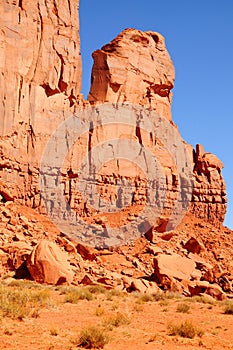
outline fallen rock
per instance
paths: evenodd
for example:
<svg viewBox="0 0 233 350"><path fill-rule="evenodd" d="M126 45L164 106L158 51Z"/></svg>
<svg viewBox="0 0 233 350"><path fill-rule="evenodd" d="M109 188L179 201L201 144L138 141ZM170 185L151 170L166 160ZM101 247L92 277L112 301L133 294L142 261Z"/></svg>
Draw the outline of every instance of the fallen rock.
<svg viewBox="0 0 233 350"><path fill-rule="evenodd" d="M213 266L208 262L204 259L198 255L197 254L189 253L188 257L196 263L197 267L199 270L203 270L205 271L213 269Z"/></svg>
<svg viewBox="0 0 233 350"><path fill-rule="evenodd" d="M86 246L80 243L78 243L76 247L77 251L82 257L84 260L88 260L92 261L96 260L96 254L93 248Z"/></svg>
<svg viewBox="0 0 233 350"><path fill-rule="evenodd" d="M14 198L11 192L10 191L9 187L1 181L0 182L0 194L2 198L1 202L2 201L5 202L10 201L14 201Z"/></svg>
<svg viewBox="0 0 233 350"><path fill-rule="evenodd" d="M184 246L185 249L194 254L201 254L199 253L203 250L203 246L193 237L191 237L186 243Z"/></svg>
<svg viewBox="0 0 233 350"><path fill-rule="evenodd" d="M215 284L211 285L208 285L210 286L206 289L205 293L209 295L215 299L221 301L227 299L227 296L226 295L219 285Z"/></svg>
<svg viewBox="0 0 233 350"><path fill-rule="evenodd" d="M151 244L148 248L148 253L152 254L156 256L156 255L164 253L163 252L163 250L159 247L155 246L151 246Z"/></svg>
<svg viewBox="0 0 233 350"><path fill-rule="evenodd" d="M32 278L36 281L40 283L44 283L58 285L66 283L70 284L72 282L74 275L70 265L67 260L66 254L54 243L46 240L41 240L34 248L27 260L27 267L29 271Z"/></svg>
<svg viewBox="0 0 233 350"><path fill-rule="evenodd" d="M195 270L196 266L195 262L188 258L177 255L179 254L169 255L164 254L160 254L155 258L154 259L154 272L156 280L158 283L162 283L164 281L164 277L171 277L175 278L179 280L189 280L192 274Z"/></svg>

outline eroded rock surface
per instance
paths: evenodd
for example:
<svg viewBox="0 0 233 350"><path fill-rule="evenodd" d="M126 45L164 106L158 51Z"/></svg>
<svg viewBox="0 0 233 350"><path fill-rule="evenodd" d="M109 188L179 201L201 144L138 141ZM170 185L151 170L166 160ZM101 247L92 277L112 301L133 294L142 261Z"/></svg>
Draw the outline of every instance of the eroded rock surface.
<svg viewBox="0 0 233 350"><path fill-rule="evenodd" d="M165 176L166 194L164 209L153 229L148 218L134 228L144 234L148 226L150 243L143 237L128 246L123 245L111 251L106 249L99 251L76 242L66 235L66 229L55 228L45 215L41 215L29 207L42 210L41 194L39 188L39 180L45 176L40 170L40 161L47 141L58 127L70 114L81 110L90 104L94 107L107 102L117 110L117 103L134 106L163 116L175 135L179 138L179 133L171 118L172 89L174 84L174 67L165 46L164 38L158 33L126 29L112 41L93 54L94 62L91 87L87 103L83 101L80 94L81 80L81 64L78 13L79 1L3 0L0 5L0 223L0 278L10 271L15 271L17 278L33 277L36 281L56 284L63 283L101 284L108 288L116 287L128 291L138 290L144 293L166 289L182 292L186 295L208 293L218 299L224 298L226 293L232 293L233 270L232 253L232 232L222 226L226 209L226 192L224 180L221 172L223 165L217 157L204 151L199 144L194 152L190 145L183 144L190 155L194 183L190 208L180 225L168 234L158 234L165 230L178 195L179 175L174 167L174 160L161 142L150 131L144 132L142 128L143 120L137 120L130 126L107 127L100 116L95 131L91 120L87 126L86 131L69 150L69 130L65 128L65 136L55 138L55 148L62 143L67 154L62 169L52 167L52 158L48 159L47 167L51 172L51 182L58 183L56 175L61 173L60 189L70 207L82 220L82 229L76 235L82 237L86 225L91 228L95 236L100 235L113 246L113 239L106 229L109 224L116 227L132 222L138 217L148 197L146 179L138 167L126 162L113 160L110 164L101 168L96 179L97 190L100 206L104 201L111 204L116 202L119 212L106 215L97 212L79 192L80 166L83 156L89 155L88 161L91 170L95 146L109 138L133 140L141 150L147 148L155 154L161 165ZM51 197L47 208L50 214L57 217L60 204ZM134 193L125 193L116 190L119 183L129 183ZM59 246L67 252L66 259L61 258ZM154 258L158 262L156 266L157 284L155 280ZM77 271L74 277L70 264ZM83 113L83 122L89 121ZM164 135L169 130L164 126ZM164 258L166 268L161 265ZM124 241L125 235L119 238Z"/></svg>
<svg viewBox="0 0 233 350"><path fill-rule="evenodd" d="M154 110L166 118L171 119L171 113L172 89L174 85L174 76L175 76L173 64L166 48L164 39L161 34L154 32L144 32L132 29L127 29L108 44L93 53L94 63L92 73L92 82L90 92L88 98L91 104L102 102L130 102L134 104L138 104Z"/></svg>
<svg viewBox="0 0 233 350"><path fill-rule="evenodd" d="M65 111L73 112L81 100L80 96L81 80L81 65L78 12L79 1L45 1L9 1L3 0L0 4L0 134L0 174L2 181L9 184L15 198L20 199L21 203L34 207L40 206L40 198L38 186L39 165L44 146L50 136L65 117Z"/></svg>

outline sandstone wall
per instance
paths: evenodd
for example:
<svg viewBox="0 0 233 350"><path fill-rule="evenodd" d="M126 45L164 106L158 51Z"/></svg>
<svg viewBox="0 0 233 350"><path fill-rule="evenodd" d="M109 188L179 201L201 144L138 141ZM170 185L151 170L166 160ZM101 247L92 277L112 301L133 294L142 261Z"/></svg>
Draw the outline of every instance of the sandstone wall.
<svg viewBox="0 0 233 350"><path fill-rule="evenodd" d="M171 60L165 45L164 39L160 34L152 32L143 32L132 29L126 29L108 44L93 53L94 62L92 72L92 83L88 99L92 105L101 102L129 102L133 104L140 105L152 110L170 120L175 129L176 126L172 123L171 116L172 89L174 84L174 68ZM192 200L190 207L190 211L198 217L217 222L223 222L226 210L226 192L225 183L221 172L223 165L216 156L209 153L205 153L201 146L197 144L197 149L191 152L193 167L194 184ZM161 162L166 171L168 190L168 198L165 208L164 221L166 224L166 217L173 206L173 203L176 197L176 189L171 180L178 175L173 172L173 167L164 156L165 162ZM163 228L164 224L160 227Z"/></svg>
<svg viewBox="0 0 233 350"><path fill-rule="evenodd" d="M3 0L0 5L0 132L0 174L2 183L7 184L13 196L21 203L33 207L41 207L41 197L38 184L40 172L40 162L46 143L58 126L62 124L70 114L82 110L89 102L83 102L81 94L81 63L78 12L79 0L11 1ZM121 225L131 221L138 215L148 196L144 178L140 171L123 162L114 161L108 169L102 168L98 175L97 184L97 192L100 196L100 200L117 201L117 206L122 209L127 202L131 207L119 214L99 215L81 195L79 189L79 159L88 154L91 167L95 146L106 138L115 136L119 139L126 136L135 140L140 147L146 144L151 150L156 143L156 154L161 162L166 177L167 195L163 212L156 225L159 230L165 229L178 195L178 175L167 152L153 134L149 135L144 134L137 123L128 129L104 127L100 117L99 126L95 131L90 121L86 131L71 149L69 143L69 129L64 134L53 136L55 149L64 142L64 151L68 152L62 170L62 180L60 187L71 209L75 210L89 225L93 223L93 230L102 234L106 224ZM172 90L174 83L174 67L165 46L163 37L157 33L127 29L111 42L93 54L94 62L91 87L88 99L92 107L105 102L114 103L128 103L144 107L148 111L153 111L164 117L173 129L178 130L171 119ZM226 208L225 185L221 174L222 164L216 157L203 151L199 146L195 153L189 145L194 174L194 190L190 209L197 216L219 223L223 221ZM116 185L120 182L130 182L135 193L126 197L121 193L116 194ZM49 158L47 166L54 187L60 170L55 166L53 174L53 159ZM51 197L47 209L53 217L59 215L56 201ZM82 119L86 122L84 113ZM5 190L1 192L4 198Z"/></svg>
<svg viewBox="0 0 233 350"><path fill-rule="evenodd" d="M45 143L60 122L64 120L64 112L74 112L81 100L80 94L81 86L81 64L78 11L79 5L79 0L37 0L3 0L0 4L0 133L0 177L10 186L14 196L26 204L34 207L40 205L40 198L37 187L38 177L38 166Z"/></svg>

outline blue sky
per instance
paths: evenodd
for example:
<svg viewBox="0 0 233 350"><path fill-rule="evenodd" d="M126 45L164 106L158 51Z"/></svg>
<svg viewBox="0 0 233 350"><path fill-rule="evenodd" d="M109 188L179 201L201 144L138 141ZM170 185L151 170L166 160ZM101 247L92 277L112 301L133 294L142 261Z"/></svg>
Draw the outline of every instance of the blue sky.
<svg viewBox="0 0 233 350"><path fill-rule="evenodd" d="M145 1L125 0L112 1L108 0L81 0L80 11L81 39L81 48L83 64L83 92L86 97L89 90L92 61L91 55L93 51L100 48L111 40L125 28L134 28L142 30L150 30L159 32L165 37L168 50L175 66L176 72L175 88L173 90L173 120L178 126L182 136L185 140L194 146L198 143L202 144L207 152L215 153L225 164L223 172L227 185L228 209L225 224L233 228L233 104L233 0L198 0L194 1L180 0L169 0L163 1L149 0Z"/></svg>

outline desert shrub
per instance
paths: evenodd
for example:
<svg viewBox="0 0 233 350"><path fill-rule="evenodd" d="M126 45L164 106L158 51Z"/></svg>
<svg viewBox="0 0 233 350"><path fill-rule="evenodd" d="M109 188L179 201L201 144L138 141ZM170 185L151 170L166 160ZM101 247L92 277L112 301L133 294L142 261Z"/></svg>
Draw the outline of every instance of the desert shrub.
<svg viewBox="0 0 233 350"><path fill-rule="evenodd" d="M18 319L22 319L28 316L33 316L35 310L39 307L44 307L50 305L51 300L50 299L50 295L49 291L45 290L37 290L11 287L4 285L0 285L0 314L4 317L8 317Z"/></svg>
<svg viewBox="0 0 233 350"><path fill-rule="evenodd" d="M78 344L79 347L83 347L87 349L93 349L91 348L98 349L102 349L109 341L109 337L105 330L101 328L93 326L89 326L81 331Z"/></svg>
<svg viewBox="0 0 233 350"><path fill-rule="evenodd" d="M202 295L200 296L195 296L191 298L189 298L189 301L193 302L197 302L205 304L215 305L216 303L213 299L213 298L207 295Z"/></svg>
<svg viewBox="0 0 233 350"><path fill-rule="evenodd" d="M50 330L50 335L54 336L58 336L58 330L56 328L52 327Z"/></svg>
<svg viewBox="0 0 233 350"><path fill-rule="evenodd" d="M229 314L233 315L233 302L230 302L226 303L226 304L224 308L224 314L226 314L231 315Z"/></svg>
<svg viewBox="0 0 233 350"><path fill-rule="evenodd" d="M152 295L151 295L153 299L153 301L158 301L165 300L165 293L159 292L155 292L157 293L152 293Z"/></svg>
<svg viewBox="0 0 233 350"><path fill-rule="evenodd" d="M130 323L130 320L128 316L124 314L120 313L115 314L117 315L113 315L109 317L109 318L104 321L104 326L108 328L108 329L112 329L114 327L118 327L122 325L126 325Z"/></svg>
<svg viewBox="0 0 233 350"><path fill-rule="evenodd" d="M95 294L105 294L106 292L106 288L105 290L104 286L98 285L92 285L94 286L90 286L86 289L88 289L90 293Z"/></svg>
<svg viewBox="0 0 233 350"><path fill-rule="evenodd" d="M93 300L93 294L86 288L71 288L73 289L69 289L64 292L65 296L65 302L73 303L77 303L80 300L89 300L87 301Z"/></svg>
<svg viewBox="0 0 233 350"><path fill-rule="evenodd" d="M190 306L184 303L180 303L182 304L178 304L176 311L179 313L189 313L190 307Z"/></svg>
<svg viewBox="0 0 233 350"><path fill-rule="evenodd" d="M138 303L151 302L154 300L153 295L149 294L142 294L138 297L137 301Z"/></svg>
<svg viewBox="0 0 233 350"><path fill-rule="evenodd" d="M179 293L175 292L167 292L165 293L164 294L164 299L183 299L183 295Z"/></svg>
<svg viewBox="0 0 233 350"><path fill-rule="evenodd" d="M124 293L123 292L117 289L112 289L109 291L108 292L109 295L115 297L113 296L120 297L124 295Z"/></svg>
<svg viewBox="0 0 233 350"><path fill-rule="evenodd" d="M42 289L45 287L39 284L37 284L33 281L27 280L16 279L14 279L7 284L10 287L27 288L28 289Z"/></svg>
<svg viewBox="0 0 233 350"><path fill-rule="evenodd" d="M99 316L97 317L104 315L105 311L105 309L103 307L99 306L97 307L95 312L96 316Z"/></svg>
<svg viewBox="0 0 233 350"><path fill-rule="evenodd" d="M203 331L195 327L192 322L188 321L184 321L179 325L171 323L168 326L169 335L178 335L185 338L189 338L191 339L195 337L197 335L201 337L204 333Z"/></svg>

